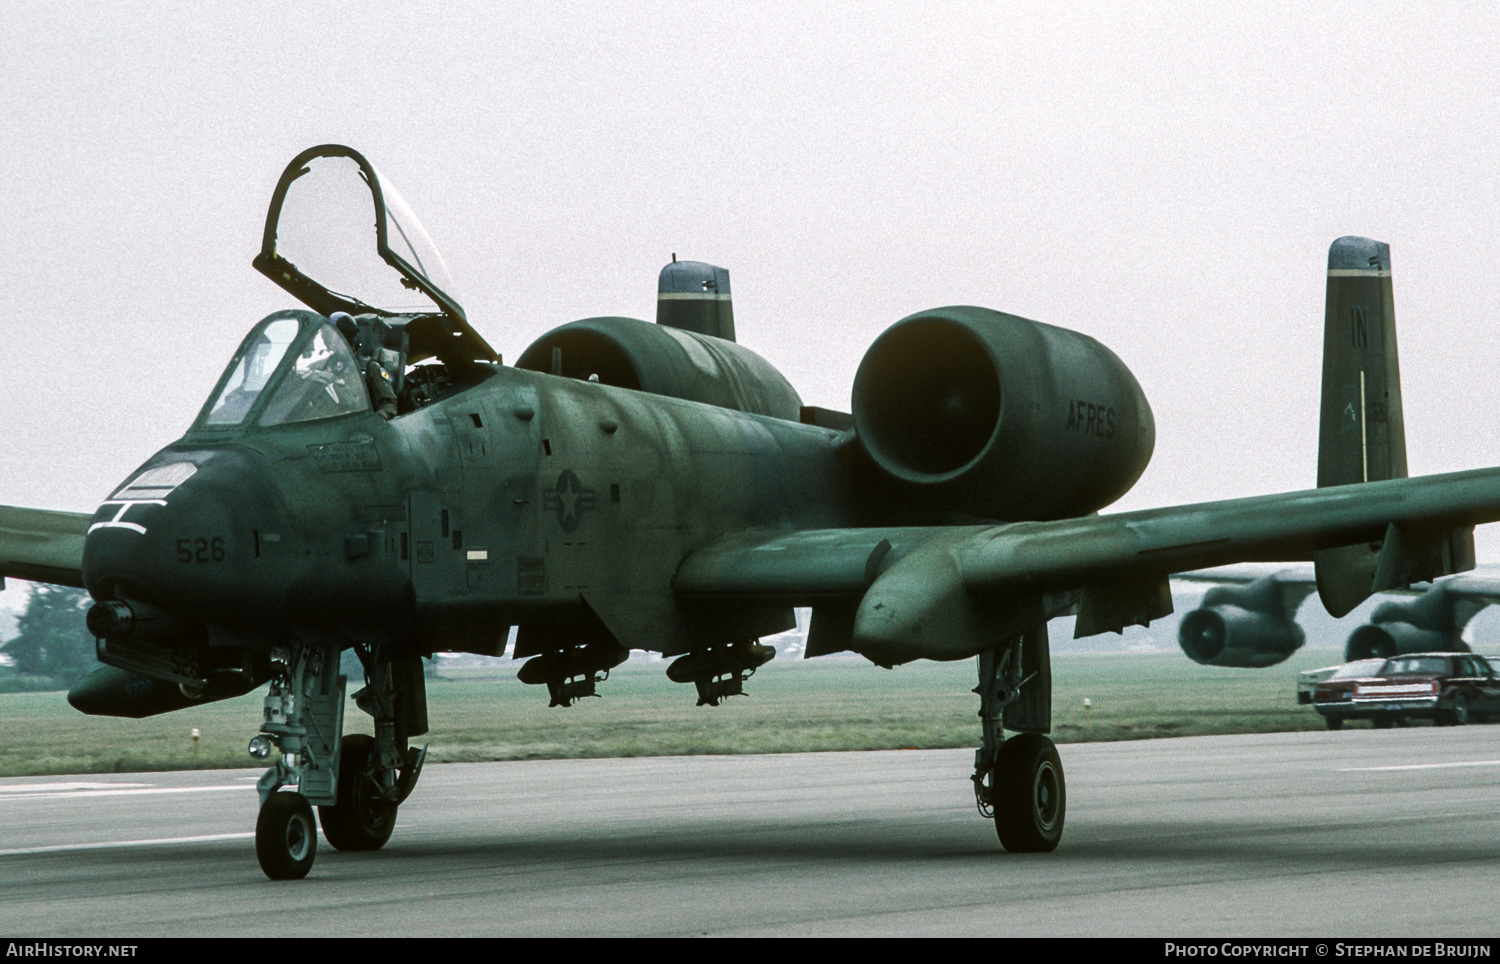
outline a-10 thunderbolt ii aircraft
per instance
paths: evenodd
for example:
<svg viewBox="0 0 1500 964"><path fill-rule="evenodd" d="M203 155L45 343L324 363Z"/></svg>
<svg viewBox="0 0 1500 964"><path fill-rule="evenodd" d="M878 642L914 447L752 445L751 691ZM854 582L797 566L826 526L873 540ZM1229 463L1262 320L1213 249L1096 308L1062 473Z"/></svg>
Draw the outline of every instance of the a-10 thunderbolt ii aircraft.
<svg viewBox="0 0 1500 964"><path fill-rule="evenodd" d="M326 840L339 849L381 848L421 770L426 719L421 658L442 650L499 655L513 626L523 682L545 684L553 705L590 695L632 648L673 657L666 674L714 706L774 653L756 640L793 626L792 607L812 607L807 656L852 650L879 664L977 658L981 725L972 783L1008 851L1052 851L1066 816L1063 768L1051 740L1047 620L1074 612L1080 637L1147 622L1171 612L1170 574L1240 561L1314 560L1324 598L1351 605L1372 592L1472 567L1472 525L1500 518L1500 468L1405 479L1387 246L1344 237L1330 247L1319 490L1099 516L1140 477L1154 448L1153 416L1136 378L1110 350L1086 335L978 307L941 307L899 320L872 343L856 372L850 415L807 407L774 367L736 342L726 271L687 261L662 270L658 322L596 317L551 330L506 367L453 301L440 258L388 182L355 150L324 145L295 157L275 189L257 267L307 306L270 315L250 331L189 430L128 476L93 515L6 508L0 518L0 575L85 586L95 601L87 614L102 665L68 695L82 712L140 717L270 686L251 753L267 760L255 849L269 877L301 878L314 863L317 805ZM341 650L354 649L365 671L354 703L373 718L373 735L343 735L346 680L339 672Z"/></svg>

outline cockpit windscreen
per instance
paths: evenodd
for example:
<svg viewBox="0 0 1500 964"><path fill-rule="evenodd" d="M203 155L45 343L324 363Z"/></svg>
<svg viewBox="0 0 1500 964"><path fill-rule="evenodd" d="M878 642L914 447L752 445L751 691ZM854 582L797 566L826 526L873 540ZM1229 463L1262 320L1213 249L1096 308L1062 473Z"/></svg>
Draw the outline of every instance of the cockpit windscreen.
<svg viewBox="0 0 1500 964"><path fill-rule="evenodd" d="M233 372L213 401L203 424L220 427L236 425L243 421L274 373L278 364L299 333L300 324L296 318L282 317L265 320L252 335Z"/></svg>
<svg viewBox="0 0 1500 964"><path fill-rule="evenodd" d="M260 425L267 426L315 419L370 410L369 397L360 371L345 339L333 326L324 323L307 341L277 388L260 419Z"/></svg>

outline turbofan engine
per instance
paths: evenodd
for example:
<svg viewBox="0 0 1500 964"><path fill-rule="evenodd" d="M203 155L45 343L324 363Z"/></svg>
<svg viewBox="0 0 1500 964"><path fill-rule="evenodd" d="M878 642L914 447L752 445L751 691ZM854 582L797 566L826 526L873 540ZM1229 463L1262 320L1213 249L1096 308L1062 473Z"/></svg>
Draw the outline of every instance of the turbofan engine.
<svg viewBox="0 0 1500 964"><path fill-rule="evenodd" d="M1483 604L1457 599L1441 584L1410 601L1388 600L1375 607L1369 623L1356 629L1347 640L1345 655L1347 660L1393 656L1423 652L1469 652L1469 647L1461 639L1462 628Z"/></svg>
<svg viewBox="0 0 1500 964"><path fill-rule="evenodd" d="M1142 474L1154 448L1154 419L1136 378L1113 352L1086 335L978 307L948 307L924 312L902 319L877 338L861 362L854 381L852 405L858 440L880 470L928 504L1003 521L1043 520L1088 514L1120 498Z"/></svg>
<svg viewBox="0 0 1500 964"><path fill-rule="evenodd" d="M1225 667L1262 668L1282 662L1304 645L1305 634L1294 618L1295 610L1310 589L1290 586L1269 576L1247 584L1215 586L1206 592L1201 607L1185 615L1179 626L1179 643L1187 656L1199 664Z"/></svg>
<svg viewBox="0 0 1500 964"><path fill-rule="evenodd" d="M517 367L704 403L794 421L800 417L801 400L791 385L767 360L735 342L629 318L606 317L578 320L551 330L529 346L516 362Z"/></svg>

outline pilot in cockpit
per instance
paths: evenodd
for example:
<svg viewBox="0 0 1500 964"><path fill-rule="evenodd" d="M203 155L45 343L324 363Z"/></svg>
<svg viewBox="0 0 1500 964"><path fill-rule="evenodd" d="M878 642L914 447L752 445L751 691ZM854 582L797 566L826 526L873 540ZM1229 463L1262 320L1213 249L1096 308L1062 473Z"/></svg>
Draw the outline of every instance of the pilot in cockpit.
<svg viewBox="0 0 1500 964"><path fill-rule="evenodd" d="M345 312L334 312L329 318L337 327L352 347L364 375L366 387L375 412L388 421L397 415L397 396L392 383L394 377L386 366L386 355L395 356L390 360L399 365L398 353L386 351L369 326L359 324L352 316Z"/></svg>

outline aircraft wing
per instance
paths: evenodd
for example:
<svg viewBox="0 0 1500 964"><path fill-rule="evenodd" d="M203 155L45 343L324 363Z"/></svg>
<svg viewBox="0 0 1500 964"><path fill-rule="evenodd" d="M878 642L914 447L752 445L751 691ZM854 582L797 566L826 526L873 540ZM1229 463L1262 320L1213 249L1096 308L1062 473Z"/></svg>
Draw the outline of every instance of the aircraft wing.
<svg viewBox="0 0 1500 964"><path fill-rule="evenodd" d="M1269 575L1279 584L1305 588L1310 595L1316 588L1315 576L1311 566L1267 567L1258 571L1250 566L1230 566L1173 574L1172 578L1178 581L1217 584L1247 584ZM1471 599L1489 604L1500 604L1500 569L1482 567L1478 570L1449 576L1429 582L1414 583L1408 587L1382 590L1390 594L1418 595L1438 586L1443 586L1455 597Z"/></svg>
<svg viewBox="0 0 1500 964"><path fill-rule="evenodd" d="M81 569L84 540L91 514L0 506L0 576L83 588Z"/></svg>
<svg viewBox="0 0 1500 964"><path fill-rule="evenodd" d="M740 535L711 542L685 558L673 586L686 601L743 598L813 606L816 624L819 604L853 606L849 647L885 664L920 658L955 659L976 634L997 635L992 611L1006 602L1076 594L1081 636L1143 623L1171 612L1168 575L1230 563L1308 559L1316 549L1384 541L1397 549L1420 542L1411 535L1457 529L1500 518L1500 468L1463 472L1074 519L984 526L828 530ZM1392 526L1408 538L1385 539ZM1049 617L1067 610L1041 604Z"/></svg>

